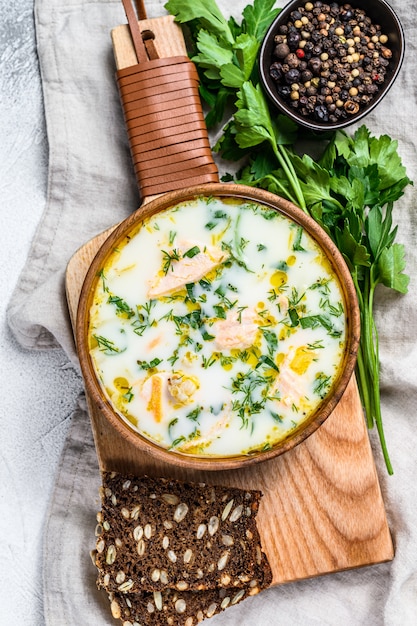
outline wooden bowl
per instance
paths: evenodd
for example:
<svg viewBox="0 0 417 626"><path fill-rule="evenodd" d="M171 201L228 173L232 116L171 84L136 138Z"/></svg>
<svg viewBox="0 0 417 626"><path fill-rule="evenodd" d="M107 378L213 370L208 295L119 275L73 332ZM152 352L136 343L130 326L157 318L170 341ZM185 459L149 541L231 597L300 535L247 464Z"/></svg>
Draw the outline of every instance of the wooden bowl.
<svg viewBox="0 0 417 626"><path fill-rule="evenodd" d="M318 224L293 204L269 192L240 185L215 183L168 193L150 201L130 216L115 229L99 250L88 271L81 291L76 322L76 339L81 368L87 392L91 400L112 426L128 444L136 449L138 454L147 454L157 460L187 468L206 470L223 470L234 469L265 461L286 452L306 439L325 421L335 408L354 372L360 332L360 321L355 289L348 269L336 246ZM340 284L345 303L346 331L345 351L339 373L330 391L318 408L286 438L267 450L245 455L221 457L200 456L169 451L139 434L115 411L102 389L90 354L88 338L90 311L96 283L99 279L99 273L107 259L128 233L145 219L169 208L185 200L189 200L201 196L206 196L255 202L277 211L305 229L325 254Z"/></svg>
<svg viewBox="0 0 417 626"><path fill-rule="evenodd" d="M403 28L395 12L385 0L368 0L364 2L360 0L350 0L349 5L355 8L363 9L375 25L380 25L383 33L389 37L387 45L393 54L386 73L385 79L378 92L366 106L362 106L358 112L336 122L318 120L302 115L278 94L276 82L270 76L270 66L272 62L272 54L276 44L274 40L280 26L287 23L291 13L306 3L302 0L291 0L281 11L269 28L262 43L259 56L259 67L261 82L266 94L271 102L279 112L284 114L298 124L313 131L332 131L343 128L353 123L358 122L372 111L381 101L392 86L400 71L405 53L405 44Z"/></svg>

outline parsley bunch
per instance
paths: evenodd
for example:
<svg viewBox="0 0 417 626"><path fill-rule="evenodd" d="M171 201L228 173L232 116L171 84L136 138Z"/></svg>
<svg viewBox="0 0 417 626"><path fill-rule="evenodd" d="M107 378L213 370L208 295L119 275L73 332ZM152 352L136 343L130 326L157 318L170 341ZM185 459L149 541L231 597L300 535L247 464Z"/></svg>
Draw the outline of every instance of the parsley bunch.
<svg viewBox="0 0 417 626"><path fill-rule="evenodd" d="M305 153L299 156L298 126L284 116L273 113L259 82L257 55L265 32L280 10L273 8L276 0L255 0L243 10L241 25L232 18L225 20L214 0L169 0L165 7L179 22L188 24L195 49L193 57L201 79L200 93L208 108L206 123L209 128L224 122L221 135L214 149L227 161L245 162L244 167L235 176L235 182L263 188L287 198L315 219L336 243L349 268L356 288L361 314L361 337L356 370L359 389L369 429L376 425L388 473L393 473L385 440L380 406L379 349L378 333L374 318L375 289L381 284L400 293L406 293L409 279L405 272L405 248L395 241L397 229L393 224L392 214L394 202L402 196L406 186L411 184L397 151L397 142L385 135L376 139L364 125L351 136L343 131L322 135L322 142L312 135L315 152L320 148L318 158Z"/></svg>

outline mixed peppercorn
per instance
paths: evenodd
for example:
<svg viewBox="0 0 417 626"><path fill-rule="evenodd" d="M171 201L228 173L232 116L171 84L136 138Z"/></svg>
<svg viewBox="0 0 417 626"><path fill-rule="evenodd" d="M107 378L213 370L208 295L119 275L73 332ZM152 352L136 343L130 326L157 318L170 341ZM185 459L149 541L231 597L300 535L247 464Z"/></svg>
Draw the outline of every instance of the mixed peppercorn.
<svg viewBox="0 0 417 626"><path fill-rule="evenodd" d="M379 25L373 23L363 10L347 4L327 3L316 1L306 3L290 13L288 21L280 25L274 39L276 45L273 50L270 76L276 84L277 93L286 103L304 117L321 122L337 123L357 114L360 110L369 105L384 83L392 52L387 46L388 38Z"/></svg>

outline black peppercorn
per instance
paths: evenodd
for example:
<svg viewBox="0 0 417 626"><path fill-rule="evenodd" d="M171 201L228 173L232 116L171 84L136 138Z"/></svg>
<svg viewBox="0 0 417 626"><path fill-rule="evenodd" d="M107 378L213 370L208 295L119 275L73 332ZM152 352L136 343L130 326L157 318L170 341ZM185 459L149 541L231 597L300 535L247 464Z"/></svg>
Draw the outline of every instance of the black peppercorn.
<svg viewBox="0 0 417 626"><path fill-rule="evenodd" d="M320 40L321 42L322 36L319 32L316 31L311 34L311 39L314 44L317 44Z"/></svg>
<svg viewBox="0 0 417 626"><path fill-rule="evenodd" d="M285 59L285 58L290 52L289 46L285 43L279 43L275 48L273 54L277 59Z"/></svg>
<svg viewBox="0 0 417 626"><path fill-rule="evenodd" d="M314 45L311 41L307 41L305 45L304 46L303 50L306 56L312 54L312 52Z"/></svg>
<svg viewBox="0 0 417 626"><path fill-rule="evenodd" d="M309 62L309 67L314 74L318 74L321 68L322 63L319 57L312 57Z"/></svg>
<svg viewBox="0 0 417 626"><path fill-rule="evenodd" d="M278 81L282 78L283 74L282 68L282 64L278 62L274 62L270 67L269 71L270 75L273 80Z"/></svg>
<svg viewBox="0 0 417 626"><path fill-rule="evenodd" d="M342 21L346 22L352 19L353 19L354 15L353 16L353 11L349 9L345 10L347 11L342 11L340 16Z"/></svg>
<svg viewBox="0 0 417 626"><path fill-rule="evenodd" d="M285 85L281 85L277 87L277 92L278 90L279 95L285 99L289 97L291 93L291 89L289 86Z"/></svg>
<svg viewBox="0 0 417 626"><path fill-rule="evenodd" d="M290 53L285 57L284 61L289 67L290 69L294 68L298 68L300 61L296 54L294 53Z"/></svg>
<svg viewBox="0 0 417 626"><path fill-rule="evenodd" d="M295 68L291 68L286 74L285 77L285 81L289 84L293 84L298 82L300 76L300 72Z"/></svg>
<svg viewBox="0 0 417 626"><path fill-rule="evenodd" d="M313 75L311 71L307 69L300 74L300 78L303 83L310 82L313 77Z"/></svg>
<svg viewBox="0 0 417 626"><path fill-rule="evenodd" d="M287 43L291 51L295 51L298 47L301 38L298 32L291 31L288 35L287 38Z"/></svg>
<svg viewBox="0 0 417 626"><path fill-rule="evenodd" d="M372 95L376 93L378 90L378 86L374 83L373 83L366 86L366 92L368 95Z"/></svg>
<svg viewBox="0 0 417 626"><path fill-rule="evenodd" d="M328 112L327 107L323 105L320 105L315 107L314 111L315 117L316 115L317 120L324 122L328 122Z"/></svg>
<svg viewBox="0 0 417 626"><path fill-rule="evenodd" d="M344 107L345 111L350 115L352 115L356 114L359 110L359 104L351 100L349 100L345 103Z"/></svg>

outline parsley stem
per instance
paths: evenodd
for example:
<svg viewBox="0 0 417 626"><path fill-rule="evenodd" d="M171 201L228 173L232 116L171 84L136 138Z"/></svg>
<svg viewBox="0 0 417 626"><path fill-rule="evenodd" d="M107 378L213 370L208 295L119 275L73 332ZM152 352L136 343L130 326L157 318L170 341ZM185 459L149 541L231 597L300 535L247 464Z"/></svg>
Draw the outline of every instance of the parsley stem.
<svg viewBox="0 0 417 626"><path fill-rule="evenodd" d="M386 443L382 420L380 391L379 358L379 337L373 314L374 295L377 281L373 279L372 267L366 269L363 281L360 288L356 275L352 275L360 304L361 318L361 336L357 362L358 386L366 417L367 426L369 430L376 426L384 459L388 473L392 475L393 471Z"/></svg>
<svg viewBox="0 0 417 626"><path fill-rule="evenodd" d="M370 349L372 346L372 351L373 385L372 389L373 393L373 401L374 417L386 466L389 475L393 475L393 471L386 443L382 419L381 409L380 388L380 370L379 347L379 337L373 314L374 293L378 281L372 279L373 275L373 265L369 271L370 278L368 308L368 320L370 336L369 341Z"/></svg>
<svg viewBox="0 0 417 626"><path fill-rule="evenodd" d="M272 174L268 174L263 178L267 181L272 181L276 188L278 193L281 192L281 195L286 198L294 204L297 205L297 200L289 190L287 186L286 188L277 177Z"/></svg>
<svg viewBox="0 0 417 626"><path fill-rule="evenodd" d="M373 424L371 406L371 400L369 395L369 391L367 382L367 378L366 367L361 345L359 345L357 357L357 361L356 372L357 376L358 388L363 408L364 408L366 419L368 429L372 428Z"/></svg>
<svg viewBox="0 0 417 626"><path fill-rule="evenodd" d="M284 146L278 145L274 142L271 143L274 153L283 169L294 192L297 200L298 206L306 213L307 209L305 201L298 178L296 174L290 158L289 157L287 151Z"/></svg>
<svg viewBox="0 0 417 626"><path fill-rule="evenodd" d="M363 348L363 335L361 331L361 336L358 349L356 372L359 392L365 414L368 429L371 429L374 425L372 416L371 399L369 393L367 367L367 363ZM351 272L357 295L359 305L361 329L364 327L364 299L358 281L357 269Z"/></svg>

